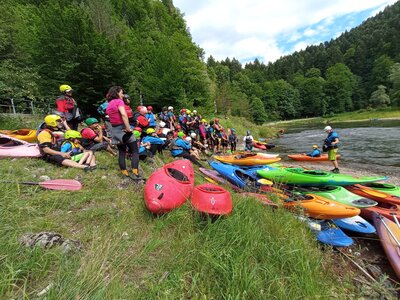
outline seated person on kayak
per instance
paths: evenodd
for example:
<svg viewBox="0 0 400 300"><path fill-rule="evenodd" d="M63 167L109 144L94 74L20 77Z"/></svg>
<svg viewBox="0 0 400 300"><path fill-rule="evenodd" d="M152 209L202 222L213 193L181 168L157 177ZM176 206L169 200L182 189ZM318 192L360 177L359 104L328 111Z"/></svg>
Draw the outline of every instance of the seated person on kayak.
<svg viewBox="0 0 400 300"><path fill-rule="evenodd" d="M60 151L60 146L57 142L57 140L53 132L59 130L59 127L62 123L61 117L57 115L49 115L44 118L45 128L40 132L37 138L38 143L39 147L44 159L50 162L60 165L88 170L92 169L91 167L86 165L82 165L72 160L71 159L71 155ZM96 164L93 161L92 164Z"/></svg>
<svg viewBox="0 0 400 300"><path fill-rule="evenodd" d="M182 132L178 132L177 137L171 141L170 147L171 153L173 157L182 157L188 159L198 166L202 167L202 166L194 156L190 154L190 151L191 147L190 143L183 139L184 135L184 133Z"/></svg>
<svg viewBox="0 0 400 300"><path fill-rule="evenodd" d="M81 132L82 138L82 145L86 150L96 151L105 150L110 153L114 156L116 156L115 151L111 147L111 140L103 135L103 131L96 118L87 118L84 122L88 127L83 129Z"/></svg>
<svg viewBox="0 0 400 300"><path fill-rule="evenodd" d="M318 148L318 145L313 145L313 151L306 154L307 156L314 157L319 157L321 156L321 152Z"/></svg>
<svg viewBox="0 0 400 300"><path fill-rule="evenodd" d="M64 136L65 139L61 146L61 152L70 154L72 160L82 165L84 164L92 166L92 169L95 169L95 161L94 152L85 150L80 143L82 136L80 132L73 130L67 130Z"/></svg>

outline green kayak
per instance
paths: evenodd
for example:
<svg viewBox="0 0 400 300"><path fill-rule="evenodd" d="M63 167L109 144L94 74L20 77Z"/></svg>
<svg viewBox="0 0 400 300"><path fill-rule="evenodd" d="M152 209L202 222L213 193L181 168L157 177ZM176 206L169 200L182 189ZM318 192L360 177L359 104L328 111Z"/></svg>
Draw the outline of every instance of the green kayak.
<svg viewBox="0 0 400 300"><path fill-rule="evenodd" d="M383 183L379 183L374 182L370 183L367 183L363 184L363 185L377 190L383 192L396 196L400 197L400 187L395 185Z"/></svg>
<svg viewBox="0 0 400 300"><path fill-rule="evenodd" d="M307 170L300 168L280 168L282 169L270 170L266 169L257 171L258 175L262 177L273 181L276 183L280 183L296 185L313 186L340 185L340 186L357 184L378 181L388 179L384 176L365 176L357 177L349 175L343 174L335 174L318 170Z"/></svg>
<svg viewBox="0 0 400 300"><path fill-rule="evenodd" d="M378 204L376 201L369 199L365 198L350 192L346 189L340 186L322 186L324 187L308 186L310 187L299 188L295 188L292 192L299 192L302 194L315 194L334 201L351 206L359 208L365 208L375 206Z"/></svg>

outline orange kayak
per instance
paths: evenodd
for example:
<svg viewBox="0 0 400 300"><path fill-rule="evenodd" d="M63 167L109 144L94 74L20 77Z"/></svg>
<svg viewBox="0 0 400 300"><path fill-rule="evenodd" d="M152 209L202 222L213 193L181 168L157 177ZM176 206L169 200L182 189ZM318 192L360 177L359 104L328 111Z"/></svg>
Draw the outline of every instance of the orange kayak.
<svg viewBox="0 0 400 300"><path fill-rule="evenodd" d="M370 188L359 184L355 184L355 185L346 186L345 188L351 192L360 196L374 200L380 202L390 203L400 205L400 197Z"/></svg>
<svg viewBox="0 0 400 300"><path fill-rule="evenodd" d="M36 141L36 136L37 130L27 129L20 129L16 130L0 130L0 133L17 139L26 141L31 143Z"/></svg>
<svg viewBox="0 0 400 300"><path fill-rule="evenodd" d="M311 194L306 194L304 200L300 198L296 201L284 202L284 207L289 210L294 211L299 210L304 210L304 214L310 217L318 219L334 219L347 218L356 216L360 214L360 209L336 202L317 195Z"/></svg>
<svg viewBox="0 0 400 300"><path fill-rule="evenodd" d="M264 156L257 153L244 153L242 154L235 155L221 156L214 156L215 159L224 163L232 164L236 165L245 166L262 165L269 164L277 162L281 160L282 159L278 157L274 157L268 158Z"/></svg>
<svg viewBox="0 0 400 300"><path fill-rule="evenodd" d="M319 157L311 157L304 154L291 154L293 155L288 155L288 157L296 161L317 161L315 162L324 161L328 161L328 155L326 154L321 154L321 156ZM340 159L340 155L339 154L335 157L338 159Z"/></svg>

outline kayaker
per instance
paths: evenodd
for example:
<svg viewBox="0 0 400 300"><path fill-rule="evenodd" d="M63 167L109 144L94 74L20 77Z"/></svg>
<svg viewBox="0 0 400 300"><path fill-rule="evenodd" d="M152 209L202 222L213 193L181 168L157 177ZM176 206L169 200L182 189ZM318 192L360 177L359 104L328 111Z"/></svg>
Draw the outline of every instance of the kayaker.
<svg viewBox="0 0 400 300"><path fill-rule="evenodd" d="M334 131L333 130L331 126L325 126L324 130L328 135L326 139L324 141L324 149L326 149L328 153L328 158L332 163L334 167L334 169L330 172L337 173L341 173L339 172L338 163L336 157L338 150L339 139L339 135Z"/></svg>
<svg viewBox="0 0 400 300"><path fill-rule="evenodd" d="M314 157L320 157L321 155L321 151L317 148L319 148L318 145L313 145L312 148L313 146L313 151L310 152L306 154L307 156Z"/></svg>
<svg viewBox="0 0 400 300"><path fill-rule="evenodd" d="M82 136L80 132L73 130L66 130L64 137L65 139L61 146L61 152L70 154L72 160L79 163L79 164L83 165L83 164L92 166L92 170L96 168L96 164L95 157L93 151L85 150L80 143Z"/></svg>
<svg viewBox="0 0 400 300"><path fill-rule="evenodd" d="M234 128L232 128L230 129L229 140L230 148L231 152L237 151L236 150L237 144L238 143L238 139Z"/></svg>
<svg viewBox="0 0 400 300"><path fill-rule="evenodd" d="M252 136L250 131L247 131L246 135L243 140L244 142L244 150L247 151L252 151L254 138Z"/></svg>
<svg viewBox="0 0 400 300"><path fill-rule="evenodd" d="M164 146L164 141L160 138L157 135L154 129L153 128L149 128L146 130L146 134L147 134L142 140L143 143L147 143L147 141L150 145L150 151L153 153L151 154L155 155L157 151L160 154L162 154L163 144Z"/></svg>
<svg viewBox="0 0 400 300"><path fill-rule="evenodd" d="M136 111L133 115L134 123L133 121L134 127L140 127L142 130L142 137L144 136L143 132L148 128L149 124L149 122L147 118L146 119L146 115L148 112L147 108L144 106L138 106Z"/></svg>
<svg viewBox="0 0 400 300"><path fill-rule="evenodd" d="M78 130L78 126L82 119L82 114L80 110L77 105L77 103L72 96L73 90L70 85L64 84L59 87L59 89L62 94L56 100L56 110L62 113L64 113L69 127L74 130Z"/></svg>
<svg viewBox="0 0 400 300"><path fill-rule="evenodd" d="M188 159L198 166L202 167L201 163L192 155L190 154L191 144L182 138L186 135L182 132L178 132L177 136L178 137L172 140L170 145L171 155L174 157L182 157Z"/></svg>
<svg viewBox="0 0 400 300"><path fill-rule="evenodd" d="M62 123L61 117L57 115L47 115L44 119L45 124L45 128L41 131L37 137L37 142L44 159L49 162L69 167L73 167L81 169L88 171L92 170L95 165L95 161L91 161L92 166L82 165L72 160L70 153L61 152L61 145L57 142L57 138L54 134L55 131L59 130L59 127Z"/></svg>
<svg viewBox="0 0 400 300"><path fill-rule="evenodd" d="M82 146L87 150L96 151L106 150L114 156L116 156L115 152L111 146L111 140L105 136L104 137L103 131L100 125L98 120L95 118L87 118L84 122L88 127L81 130L82 139L81 142Z"/></svg>
<svg viewBox="0 0 400 300"><path fill-rule="evenodd" d="M149 127L155 129L157 124L156 125L156 120L155 116L153 112L153 107L151 106L147 106L147 111L148 111L146 115L147 116L145 116L149 123Z"/></svg>
<svg viewBox="0 0 400 300"><path fill-rule="evenodd" d="M139 174L139 151L138 144L131 128L127 114L125 109L125 105L123 100L124 92L121 86L112 86L107 93L107 98L109 102L106 111L110 118L110 122L112 126L112 143L118 147L118 161L121 172L123 175L132 179L137 180L142 179ZM131 173L127 170L126 163L126 155L128 151L131 156Z"/></svg>

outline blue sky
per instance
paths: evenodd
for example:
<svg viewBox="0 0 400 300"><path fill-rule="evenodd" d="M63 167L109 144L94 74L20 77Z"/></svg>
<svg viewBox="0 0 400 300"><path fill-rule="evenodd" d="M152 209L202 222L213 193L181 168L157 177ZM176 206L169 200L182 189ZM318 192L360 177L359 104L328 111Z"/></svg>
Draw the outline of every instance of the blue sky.
<svg viewBox="0 0 400 300"><path fill-rule="evenodd" d="M282 56L304 49L308 45L314 45L337 37L343 32L357 26L370 17L375 15L386 6L397 2L393 0L337 0L333 1L313 0L303 0L299 1L287 0L246 0L174 0L174 4L182 12L192 35L194 42L204 49L207 57L211 55L218 60L234 57L244 63L258 58L265 63L272 62Z"/></svg>

